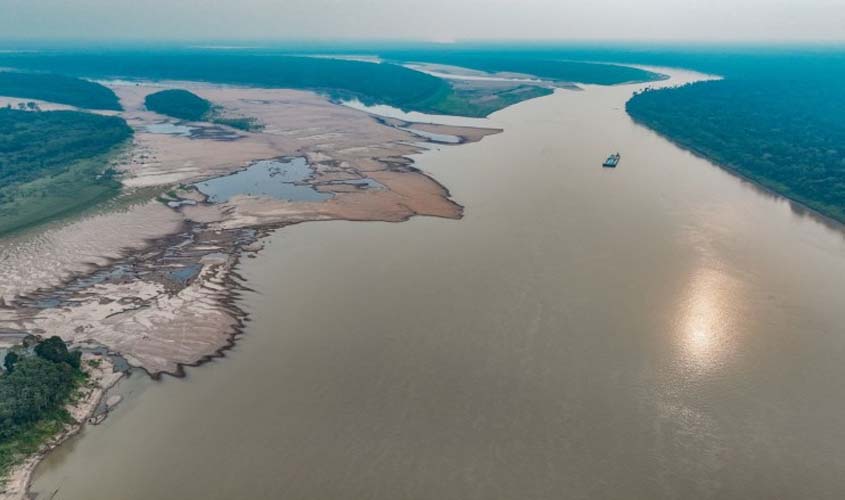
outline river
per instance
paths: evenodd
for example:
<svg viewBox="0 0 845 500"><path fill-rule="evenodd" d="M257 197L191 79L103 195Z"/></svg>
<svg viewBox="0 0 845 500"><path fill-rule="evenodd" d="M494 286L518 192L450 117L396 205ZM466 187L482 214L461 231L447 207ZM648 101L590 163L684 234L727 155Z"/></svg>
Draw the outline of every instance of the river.
<svg viewBox="0 0 845 500"><path fill-rule="evenodd" d="M467 210L463 221L419 218L403 223L326 222L302 224L276 232L256 259L244 259L240 271L254 292L245 292L241 302L253 319L226 358L187 371L187 378L152 382L138 373L121 385L127 398L102 426L90 427L50 456L37 471L33 487L41 498L88 500L277 498L282 499L701 499L843 498L845 491L845 401L841 389L845 367L845 235L841 226L823 221L678 148L627 118L623 105L637 85L564 90L505 109L489 120L506 131L476 144L440 147L416 157L417 165L443 183ZM618 169L602 169L601 162L617 149L623 155ZM674 71L675 83L697 76Z"/></svg>

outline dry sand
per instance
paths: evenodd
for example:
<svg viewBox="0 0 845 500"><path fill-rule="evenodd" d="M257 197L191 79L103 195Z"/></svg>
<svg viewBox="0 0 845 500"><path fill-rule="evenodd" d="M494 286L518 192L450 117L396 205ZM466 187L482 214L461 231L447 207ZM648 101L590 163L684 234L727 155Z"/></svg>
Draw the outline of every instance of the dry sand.
<svg viewBox="0 0 845 500"><path fill-rule="evenodd" d="M321 220L402 221L416 215L461 218L462 210L442 185L413 167L412 156L424 150L420 137L405 128L460 137L463 143L477 141L499 130L416 124L379 118L335 104L315 94L303 91L225 87L185 82L167 82L153 85L112 84L126 110L121 114L136 131L133 146L122 162L125 189L175 193L170 201L195 203L171 207L160 201L137 203L54 227L0 240L0 269L6 279L0 285L0 330L59 336L69 341L97 343L121 354L132 364L157 377L160 373L180 374L184 365L195 365L220 354L241 330L245 314L235 305L240 283L234 270L245 247L253 252L258 240L268 231L296 223ZM332 197L324 202L292 202L265 197L237 196L222 204L211 204L187 184L238 171L259 160L293 156L305 156L314 174L305 182ZM149 132L149 125L176 121L144 109L144 97L165 87L186 88L222 107L225 116L254 118L264 127L258 132L245 132L210 123L187 123L194 129L189 137ZM371 188L343 181L375 180L379 186Z"/></svg>

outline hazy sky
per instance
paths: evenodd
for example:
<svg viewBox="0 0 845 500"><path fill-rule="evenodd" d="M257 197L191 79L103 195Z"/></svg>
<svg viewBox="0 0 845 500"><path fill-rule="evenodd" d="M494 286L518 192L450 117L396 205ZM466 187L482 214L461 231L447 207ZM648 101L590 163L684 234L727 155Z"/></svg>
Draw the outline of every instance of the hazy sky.
<svg viewBox="0 0 845 500"><path fill-rule="evenodd" d="M0 38L44 38L290 39L319 38L404 39L446 41L458 39L669 40L730 40L845 41L845 0L216 0L0 0Z"/></svg>

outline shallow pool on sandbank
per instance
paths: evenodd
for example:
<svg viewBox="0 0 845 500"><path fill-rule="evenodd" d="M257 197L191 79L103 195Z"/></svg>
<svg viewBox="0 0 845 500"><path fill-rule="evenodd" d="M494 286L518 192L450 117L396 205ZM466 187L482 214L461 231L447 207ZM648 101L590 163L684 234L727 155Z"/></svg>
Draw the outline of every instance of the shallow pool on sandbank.
<svg viewBox="0 0 845 500"><path fill-rule="evenodd" d="M247 168L233 174L212 179L194 184L197 189L208 197L209 202L224 202L237 195L258 196L265 196L290 201L321 201L331 198L331 194L317 191L311 186L304 183L313 173L305 158L298 157L278 160L265 160L254 163Z"/></svg>

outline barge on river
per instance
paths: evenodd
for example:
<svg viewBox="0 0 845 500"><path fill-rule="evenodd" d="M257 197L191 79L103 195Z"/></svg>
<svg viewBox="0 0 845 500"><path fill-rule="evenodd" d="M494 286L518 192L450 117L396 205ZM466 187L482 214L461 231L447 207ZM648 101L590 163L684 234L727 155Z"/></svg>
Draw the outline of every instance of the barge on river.
<svg viewBox="0 0 845 500"><path fill-rule="evenodd" d="M616 153L611 155L607 158L603 164L603 167L614 168L617 166L622 156L618 153Z"/></svg>

